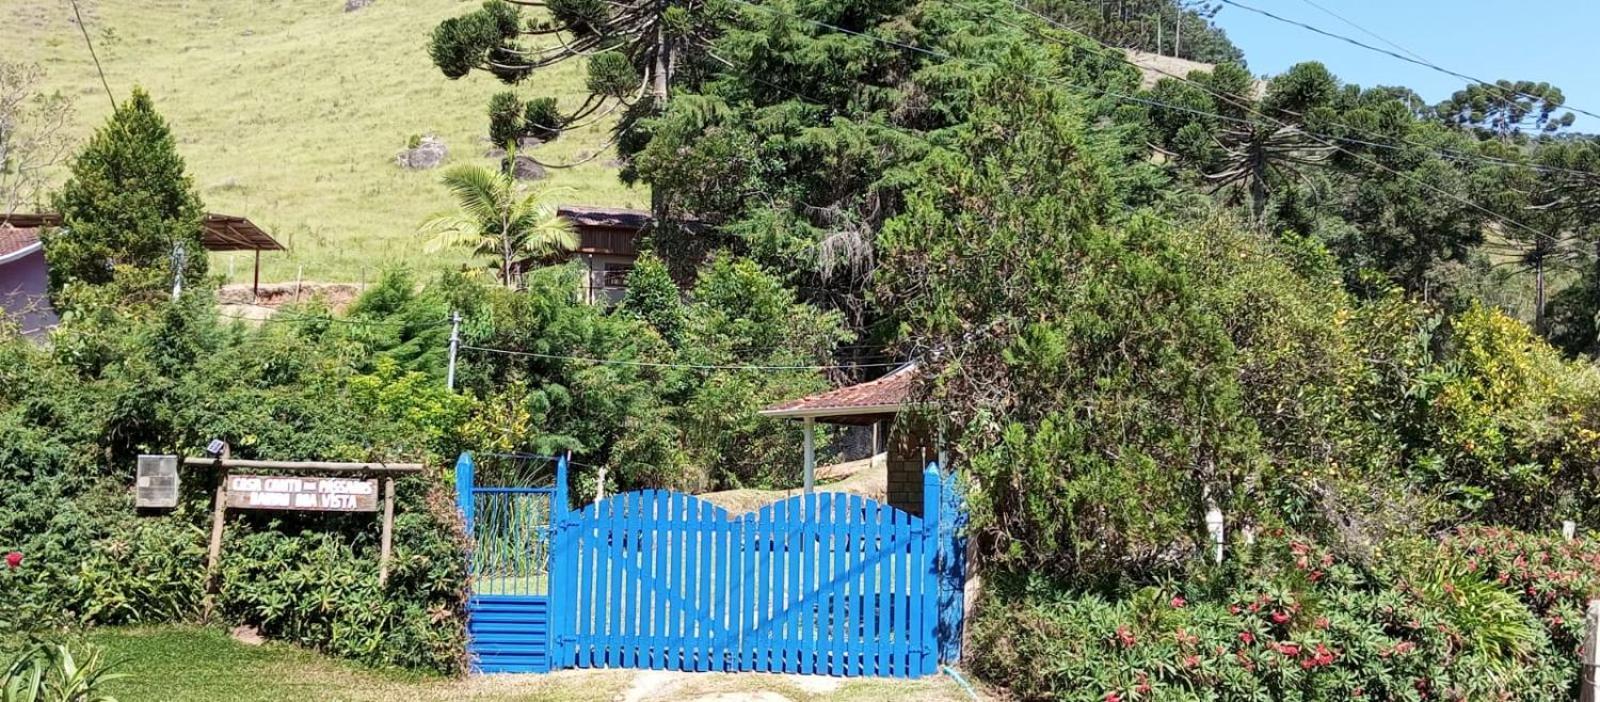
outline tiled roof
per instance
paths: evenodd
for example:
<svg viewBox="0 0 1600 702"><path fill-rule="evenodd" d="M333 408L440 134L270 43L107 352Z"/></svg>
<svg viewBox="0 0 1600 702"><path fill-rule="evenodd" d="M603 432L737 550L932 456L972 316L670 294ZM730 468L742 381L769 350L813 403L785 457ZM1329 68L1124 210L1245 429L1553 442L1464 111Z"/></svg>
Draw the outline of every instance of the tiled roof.
<svg viewBox="0 0 1600 702"><path fill-rule="evenodd" d="M631 209L581 206L563 206L558 208L557 214L564 217L581 227L596 227L619 228L637 230L646 228L651 223L651 212Z"/></svg>
<svg viewBox="0 0 1600 702"><path fill-rule="evenodd" d="M917 367L913 362L875 380L835 389L767 407L759 413L766 416L787 417L845 418L853 416L891 414L904 408L909 398Z"/></svg>
<svg viewBox="0 0 1600 702"><path fill-rule="evenodd" d="M26 249L29 249L39 242L39 228L20 228L0 223L0 259L19 253Z"/></svg>

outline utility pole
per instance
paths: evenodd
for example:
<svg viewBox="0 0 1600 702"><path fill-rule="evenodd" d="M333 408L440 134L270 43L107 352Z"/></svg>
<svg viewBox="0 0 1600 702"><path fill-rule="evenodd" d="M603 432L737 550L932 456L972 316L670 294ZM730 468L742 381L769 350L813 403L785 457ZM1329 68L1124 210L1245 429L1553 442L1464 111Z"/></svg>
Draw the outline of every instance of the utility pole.
<svg viewBox="0 0 1600 702"><path fill-rule="evenodd" d="M449 344L447 379L447 389L454 391L457 359L460 338L459 331L461 316L457 310L452 316L452 329Z"/></svg>
<svg viewBox="0 0 1600 702"><path fill-rule="evenodd" d="M172 256L173 268L173 282L171 295L173 300L176 301L181 297L183 275L186 264L186 252L182 242L179 242L175 244Z"/></svg>

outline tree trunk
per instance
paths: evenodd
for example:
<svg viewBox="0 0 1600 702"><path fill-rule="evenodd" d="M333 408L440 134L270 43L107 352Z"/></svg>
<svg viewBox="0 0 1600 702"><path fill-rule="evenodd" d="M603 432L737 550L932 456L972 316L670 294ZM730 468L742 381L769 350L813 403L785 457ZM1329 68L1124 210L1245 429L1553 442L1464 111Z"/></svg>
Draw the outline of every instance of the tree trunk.
<svg viewBox="0 0 1600 702"><path fill-rule="evenodd" d="M669 75L671 68L671 45L665 29L663 17L666 8L664 2L659 2L656 7L658 11L653 83L653 109L658 115L665 110L669 96ZM651 202L652 226L658 226L665 221L668 214L666 200L652 183L651 190Z"/></svg>
<svg viewBox="0 0 1600 702"><path fill-rule="evenodd" d="M1177 58L1181 58L1181 40L1184 11L1180 5L1178 12L1177 20L1175 28L1175 39L1173 47L1173 57Z"/></svg>
<svg viewBox="0 0 1600 702"><path fill-rule="evenodd" d="M1252 203L1252 212L1257 228L1264 227L1264 215L1268 199L1268 194L1264 180L1260 177L1251 179L1250 192Z"/></svg>
<svg viewBox="0 0 1600 702"><path fill-rule="evenodd" d="M1544 337L1546 333L1545 326L1545 275L1544 258L1540 257L1534 261L1536 290L1535 331L1540 337Z"/></svg>
<svg viewBox="0 0 1600 702"><path fill-rule="evenodd" d="M502 285L508 288L512 286L512 272L514 253L510 234L508 228L502 223L501 239L502 253Z"/></svg>

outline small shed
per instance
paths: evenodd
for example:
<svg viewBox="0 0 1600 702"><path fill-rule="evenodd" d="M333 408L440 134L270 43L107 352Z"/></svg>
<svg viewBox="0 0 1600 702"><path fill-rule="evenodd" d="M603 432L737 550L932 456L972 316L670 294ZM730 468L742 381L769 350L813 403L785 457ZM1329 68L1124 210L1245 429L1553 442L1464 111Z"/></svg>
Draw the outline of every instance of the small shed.
<svg viewBox="0 0 1600 702"><path fill-rule="evenodd" d="M59 319L48 299L48 269L43 250L41 230L61 225L61 216L52 213L0 215L0 311L16 319L25 335L33 335L54 326ZM210 252L255 251L255 288L259 287L260 251L278 251L286 249L262 229L244 217L208 213L203 219L202 246Z"/></svg>
<svg viewBox="0 0 1600 702"><path fill-rule="evenodd" d="M909 363L878 379L827 391L770 406L758 412L764 416L801 421L805 431L804 485L808 492L814 489L815 475L814 429L817 422L840 425L869 425L881 423L889 428L887 452L887 474L888 500L891 505L912 514L920 514L922 509L923 472L928 463L939 457L933 430L920 421L900 415L911 405L910 399L917 372L916 363Z"/></svg>
<svg viewBox="0 0 1600 702"><path fill-rule="evenodd" d="M253 292L258 292L259 280L260 255L262 251L281 251L287 249L246 217L209 213L202 219L202 247L210 252L254 251L255 257ZM62 222L60 215L55 213L17 213L8 215L0 215L0 225L8 225L14 229L28 231L33 239L37 242L39 230L59 226Z"/></svg>
<svg viewBox="0 0 1600 702"><path fill-rule="evenodd" d="M641 210L568 205L557 208L557 214L571 222L580 244L573 252L573 257L583 262L586 269L586 281L583 293L585 301L612 304L619 302L625 290L627 276L631 272L639 253L639 239L649 228L653 220L649 212Z"/></svg>
<svg viewBox="0 0 1600 702"><path fill-rule="evenodd" d="M9 314L20 326L22 333L27 336L37 334L55 325L58 319L47 297L48 278L46 264L37 228L22 228L0 222L0 311Z"/></svg>

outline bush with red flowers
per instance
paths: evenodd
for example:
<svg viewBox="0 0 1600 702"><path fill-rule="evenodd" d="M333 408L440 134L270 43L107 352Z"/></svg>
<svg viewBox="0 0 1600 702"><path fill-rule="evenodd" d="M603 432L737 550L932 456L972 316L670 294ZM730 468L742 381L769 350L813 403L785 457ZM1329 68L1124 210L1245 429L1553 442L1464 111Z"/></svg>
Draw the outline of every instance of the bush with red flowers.
<svg viewBox="0 0 1600 702"><path fill-rule="evenodd" d="M1374 568L1357 568L1304 541L1272 538L1237 556L1238 567L1226 573L1196 573L1173 584L1118 592L1115 596L1052 589L1048 583L1002 579L991 587L974 625L973 670L1025 699L1096 701L1114 695L1121 700L1354 700L1358 699L1529 700L1564 699L1574 694L1578 673L1569 637L1575 630L1571 608L1585 596L1563 568L1600 555L1600 548L1578 545L1549 554L1550 540L1507 532L1466 532L1445 538L1436 549L1407 544ZM1501 567L1514 568L1521 558L1553 567L1500 579ZM1489 539L1503 547L1504 554L1488 558ZM1475 572L1466 558L1482 545Z"/></svg>

